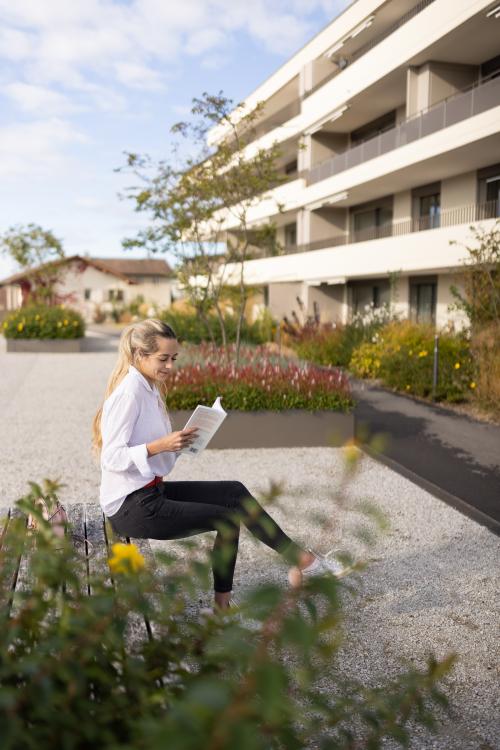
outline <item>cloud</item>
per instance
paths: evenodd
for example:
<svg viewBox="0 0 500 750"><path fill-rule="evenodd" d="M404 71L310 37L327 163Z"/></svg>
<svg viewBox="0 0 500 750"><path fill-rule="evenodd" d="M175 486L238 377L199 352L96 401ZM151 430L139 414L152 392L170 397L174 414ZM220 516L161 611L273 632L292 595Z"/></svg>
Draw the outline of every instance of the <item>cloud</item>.
<svg viewBox="0 0 500 750"><path fill-rule="evenodd" d="M62 119L53 118L49 119L14 123L0 129L0 174L1 178L26 176L35 177L54 176L55 172L63 169L67 164L65 153L66 147L76 144L85 144L89 142L88 137L76 129L68 122Z"/></svg>
<svg viewBox="0 0 500 750"><path fill-rule="evenodd" d="M33 85L22 82L13 82L5 86L3 90L4 95L8 97L22 110L29 113L48 115L53 117L79 111L82 109L68 97L58 92L47 87Z"/></svg>
<svg viewBox="0 0 500 750"><path fill-rule="evenodd" d="M145 65L136 63L118 62L115 66L117 77L120 82L125 85L134 88L139 88L152 91L165 90L165 85L159 72Z"/></svg>

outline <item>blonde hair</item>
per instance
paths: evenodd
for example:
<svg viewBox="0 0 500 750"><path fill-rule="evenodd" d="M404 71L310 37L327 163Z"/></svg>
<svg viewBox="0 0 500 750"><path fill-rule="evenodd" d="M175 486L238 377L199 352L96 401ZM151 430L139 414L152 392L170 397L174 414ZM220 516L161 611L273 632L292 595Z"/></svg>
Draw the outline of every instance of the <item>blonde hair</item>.
<svg viewBox="0 0 500 750"><path fill-rule="evenodd" d="M118 360L109 378L105 392L104 400L92 421L92 452L95 458L99 459L102 446L101 419L104 402L126 376L130 365L135 365L139 356L147 356L158 351L157 336L169 339L177 339L176 335L172 328L161 320L154 318L150 318L124 327L120 337ZM168 385L159 381L156 385L162 398L162 403L164 406Z"/></svg>

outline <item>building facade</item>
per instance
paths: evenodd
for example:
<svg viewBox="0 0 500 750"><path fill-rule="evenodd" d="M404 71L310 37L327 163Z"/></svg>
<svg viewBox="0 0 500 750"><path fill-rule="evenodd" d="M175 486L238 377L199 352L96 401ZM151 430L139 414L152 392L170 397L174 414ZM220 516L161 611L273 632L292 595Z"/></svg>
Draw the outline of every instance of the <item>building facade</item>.
<svg viewBox="0 0 500 750"><path fill-rule="evenodd" d="M140 295L146 303L164 308L169 306L180 295L175 275L165 260L100 258L76 255L65 258L57 264L60 270L60 277L54 288L57 297L81 313L86 321L91 322L95 320L97 315L110 313L115 306L119 308L129 304ZM28 301L31 287L29 271L23 271L0 281L0 307L7 311L17 309Z"/></svg>
<svg viewBox="0 0 500 750"><path fill-rule="evenodd" d="M492 228L500 211L500 3L487 0L356 0L245 100L248 108L265 101L264 113L247 148L249 153L278 141L281 151L281 168L286 181L250 210L249 219L254 226L271 221L276 225L283 253L246 262L245 281L265 288L263 302L277 318L299 310L297 296L307 314L319 313L321 320L345 321L367 305L379 306L390 299L401 315L442 326L451 321L459 327L465 319L450 309L452 283L460 288L460 266L466 255L464 245L471 242L470 225ZM221 131L215 128L210 137L216 141Z"/></svg>

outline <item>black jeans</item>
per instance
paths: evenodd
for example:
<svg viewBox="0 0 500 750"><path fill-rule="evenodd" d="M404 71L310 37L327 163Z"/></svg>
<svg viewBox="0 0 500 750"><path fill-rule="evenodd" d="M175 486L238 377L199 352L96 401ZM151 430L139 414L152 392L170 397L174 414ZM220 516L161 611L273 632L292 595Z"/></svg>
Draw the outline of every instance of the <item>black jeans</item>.
<svg viewBox="0 0 500 750"><path fill-rule="evenodd" d="M154 487L141 488L128 495L117 513L108 518L117 535L162 540L186 537L209 531L217 531L211 557L215 592L231 592L237 555L241 520L255 537L283 555L291 563L296 563L301 548L289 538L249 492L243 484L237 481L165 481Z"/></svg>

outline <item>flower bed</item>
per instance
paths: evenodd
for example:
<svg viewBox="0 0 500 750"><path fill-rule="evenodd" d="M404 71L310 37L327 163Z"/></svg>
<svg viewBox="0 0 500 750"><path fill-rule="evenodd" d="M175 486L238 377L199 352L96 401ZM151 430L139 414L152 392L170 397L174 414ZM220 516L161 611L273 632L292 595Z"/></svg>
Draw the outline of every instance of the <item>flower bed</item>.
<svg viewBox="0 0 500 750"><path fill-rule="evenodd" d="M33 305L14 311L8 315L2 325L2 331L6 339L34 339L38 340L57 339L72 339L83 338L85 331L85 324L80 314L76 311L62 305L50 307L42 305Z"/></svg>
<svg viewBox="0 0 500 750"><path fill-rule="evenodd" d="M395 389L418 396L427 397L432 394L433 372L433 355L435 330L429 326L419 325L407 321L390 324L375 334L372 341L361 344L353 353L350 364L351 371L357 376L363 378L379 378L383 384ZM435 396L438 401L458 402L466 400L476 388L476 377L473 359L471 355L469 343L465 336L444 332L440 332L438 382Z"/></svg>
<svg viewBox="0 0 500 750"><path fill-rule="evenodd" d="M266 410L280 411L292 409L349 411L353 404L347 376L338 369L321 369L312 365L299 365L289 361L270 356L263 347L252 348L248 347L243 350L242 365L236 368L234 364L224 362L223 351L206 345L183 353L185 364L170 373L167 383L168 390L167 405L170 410L194 409L198 403L209 404L220 394L225 409L245 411Z"/></svg>

